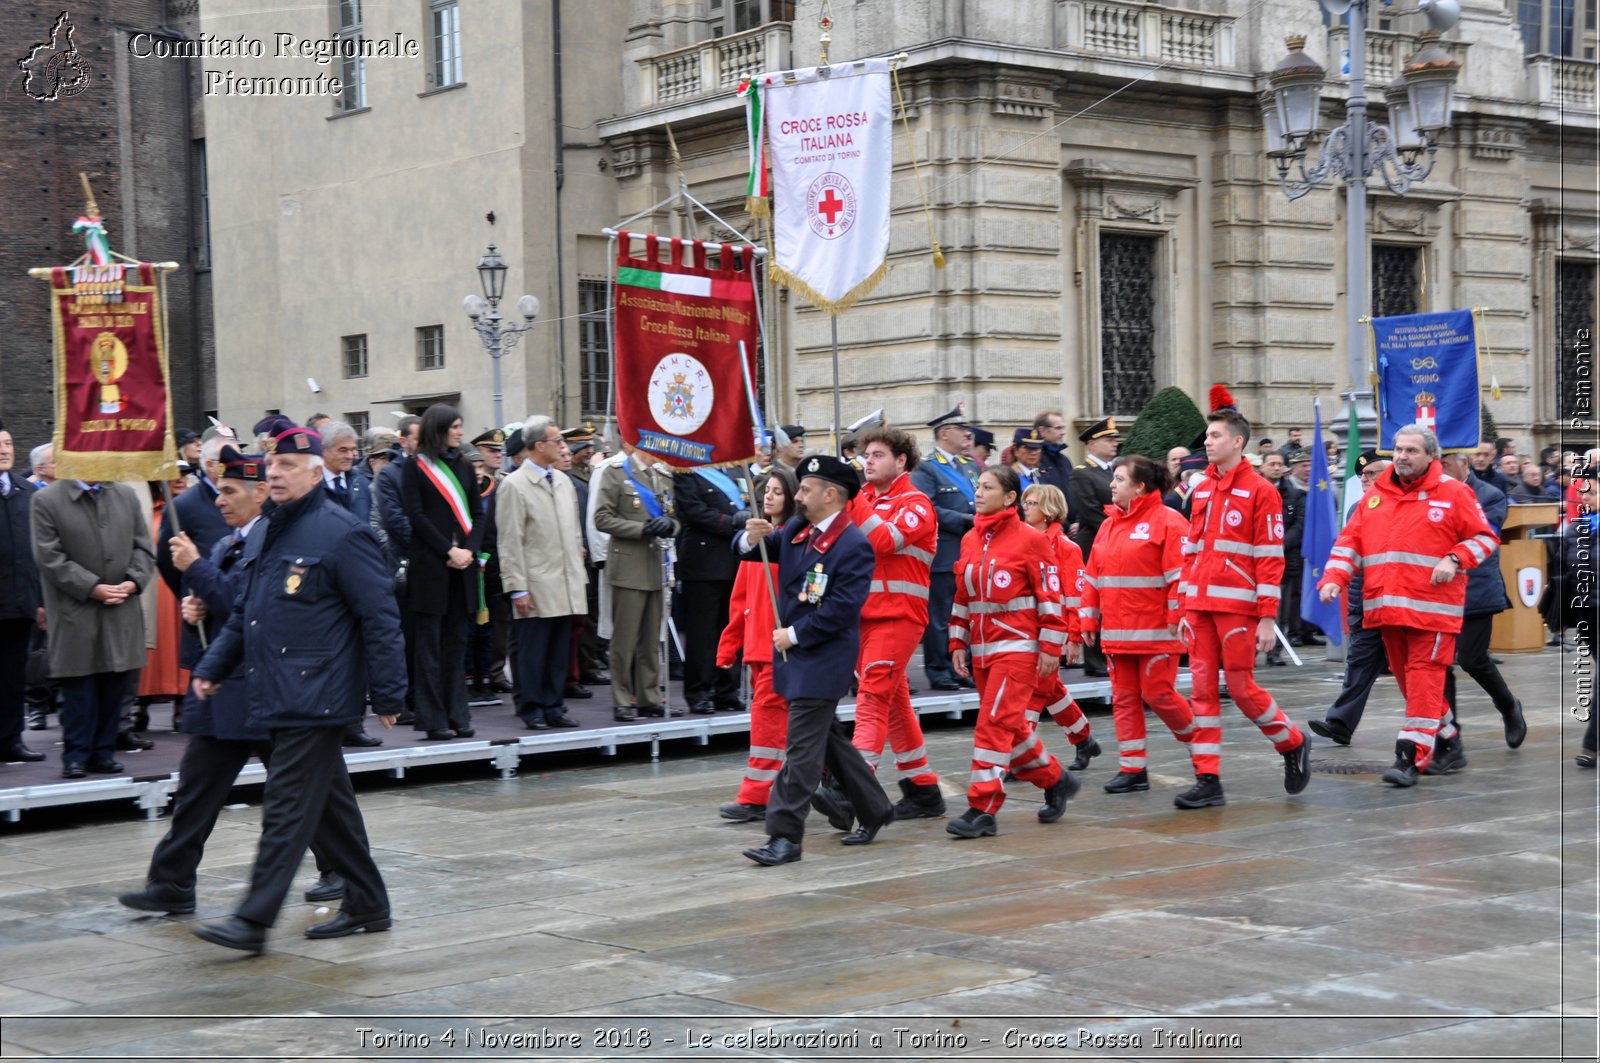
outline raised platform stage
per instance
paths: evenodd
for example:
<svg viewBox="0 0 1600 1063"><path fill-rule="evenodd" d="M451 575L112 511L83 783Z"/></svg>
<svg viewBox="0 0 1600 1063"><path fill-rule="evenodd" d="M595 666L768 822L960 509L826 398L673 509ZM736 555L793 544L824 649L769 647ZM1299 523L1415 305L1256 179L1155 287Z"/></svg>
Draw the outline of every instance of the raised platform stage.
<svg viewBox="0 0 1600 1063"><path fill-rule="evenodd" d="M384 746L346 749L345 760L351 774L380 771L401 779L414 767L483 760L503 778L515 778L521 758L543 754L592 750L608 757L623 745L649 745L651 759L658 759L662 742L685 741L705 746L713 735L749 733L749 712L689 715L678 682L670 684L670 710L682 714L621 724L613 721L609 686L595 687L593 699L568 701L567 712L582 725L578 728L529 731L513 712L509 699L472 708L474 738L432 742L407 726L385 731L370 717L367 732L382 737ZM178 767L187 738L168 729L170 706L158 703L152 710L153 723L147 735L157 744L151 751L117 753L125 773L70 781L61 779L60 728L54 715L48 730L24 732L23 739L34 750L48 754L45 762L0 764L0 820L17 823L25 810L94 802L131 801L150 819L160 818L178 784ZM914 696L911 703L919 715L942 715L955 719L979 706L977 693L969 691ZM1081 680L1067 684L1075 699L1109 698L1109 680ZM260 784L265 778L265 769L253 759L239 776L238 785ZM840 719L854 720L854 701L845 701L837 710ZM1190 685L1186 670L1177 677L1180 688Z"/></svg>

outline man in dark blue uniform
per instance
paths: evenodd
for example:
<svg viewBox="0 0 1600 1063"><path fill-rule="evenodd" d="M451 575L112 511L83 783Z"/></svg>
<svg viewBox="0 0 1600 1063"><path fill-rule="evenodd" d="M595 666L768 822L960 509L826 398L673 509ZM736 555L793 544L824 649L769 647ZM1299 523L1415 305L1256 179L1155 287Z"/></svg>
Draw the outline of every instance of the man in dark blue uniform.
<svg viewBox="0 0 1600 1063"><path fill-rule="evenodd" d="M180 778L169 829L152 855L145 889L120 895L120 903L137 910L176 913L194 912L196 872L207 840L237 776L253 754L267 764L271 758L267 730L247 721L249 700L242 666L216 696L205 702L190 694L181 721L190 738L180 765ZM192 594L183 601L185 620L181 657L184 666L192 666L202 655L196 624L203 624L209 637L215 638L228 618L241 583L239 578L246 537L259 525L262 506L267 497L265 455L245 455L226 445L213 466L222 470L217 479L217 508L231 531L213 547L210 558L202 557L186 536L176 536L171 542L171 558ZM342 881L337 892L315 899L333 899L342 894Z"/></svg>
<svg viewBox="0 0 1600 1063"><path fill-rule="evenodd" d="M977 463L963 453L970 426L962 402L953 410L927 423L934 430L935 448L911 474L911 484L929 498L935 506L938 524L938 536L934 562L930 567L929 620L922 642L925 676L934 690L954 691L973 684L970 679L962 683L952 671L948 646L948 625L955 592L953 565L959 554L961 539L975 521L975 485L981 470Z"/></svg>
<svg viewBox="0 0 1600 1063"><path fill-rule="evenodd" d="M250 720L269 731L272 763L264 795L262 832L248 893L232 918L194 928L197 936L225 947L260 953L314 834L346 884L343 908L333 919L306 929L307 938L326 938L390 928L389 902L381 875L372 858L362 818L343 760L340 743L344 726L362 716L369 687L375 711L387 728L403 708L406 687L398 618L388 573L373 533L322 491L321 440L311 430L293 426L270 440L267 472L271 504L262 527L248 539L240 562L242 586L230 617L194 671L196 697L208 701L243 663L246 669Z"/></svg>
<svg viewBox="0 0 1600 1063"><path fill-rule="evenodd" d="M734 542L745 560L758 560L756 541L764 539L768 555L778 558L777 601L773 686L789 705L785 762L770 791L766 812L767 844L743 851L745 856L766 867L800 860L805 819L825 765L859 817L856 828L841 840L846 844L867 844L895 817L892 805L834 715L838 702L848 693L860 647L860 615L868 595L875 563L872 545L845 512L861 484L852 466L834 457L820 454L801 461L797 513L781 530L757 517Z"/></svg>

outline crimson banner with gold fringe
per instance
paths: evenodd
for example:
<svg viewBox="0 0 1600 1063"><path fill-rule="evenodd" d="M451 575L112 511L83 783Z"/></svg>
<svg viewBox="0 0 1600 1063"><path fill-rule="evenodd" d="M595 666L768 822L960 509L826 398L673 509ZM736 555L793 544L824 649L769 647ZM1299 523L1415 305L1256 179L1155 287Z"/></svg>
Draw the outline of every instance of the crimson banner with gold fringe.
<svg viewBox="0 0 1600 1063"><path fill-rule="evenodd" d="M58 478L91 481L153 481L175 477L178 466L173 436L168 370L157 267L149 263L58 267L51 270L56 416L54 447Z"/></svg>
<svg viewBox="0 0 1600 1063"><path fill-rule="evenodd" d="M615 293L614 340L618 423L623 440L678 468L740 464L753 458L754 432L751 408L739 359L743 342L751 381L755 379L758 324L753 286L754 248L623 232L619 235ZM633 241L643 240L644 254L633 254Z"/></svg>

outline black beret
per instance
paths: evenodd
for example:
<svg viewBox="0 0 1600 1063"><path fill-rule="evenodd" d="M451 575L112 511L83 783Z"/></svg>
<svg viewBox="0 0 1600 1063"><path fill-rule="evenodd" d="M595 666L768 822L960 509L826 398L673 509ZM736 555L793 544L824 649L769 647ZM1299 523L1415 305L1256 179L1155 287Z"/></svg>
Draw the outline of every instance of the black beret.
<svg viewBox="0 0 1600 1063"><path fill-rule="evenodd" d="M797 472L800 479L811 478L819 478L844 488L848 498L853 499L859 491L861 486L860 478L855 468L850 464L830 455L815 455L802 462Z"/></svg>

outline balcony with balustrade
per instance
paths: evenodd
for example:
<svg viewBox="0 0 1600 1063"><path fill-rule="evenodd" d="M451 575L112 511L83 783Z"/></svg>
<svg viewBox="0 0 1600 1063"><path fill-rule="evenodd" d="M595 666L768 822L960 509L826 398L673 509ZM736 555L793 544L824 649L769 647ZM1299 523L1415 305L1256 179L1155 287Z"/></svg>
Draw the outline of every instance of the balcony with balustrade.
<svg viewBox="0 0 1600 1063"><path fill-rule="evenodd" d="M1058 46L1066 51L1118 58L1142 60L1177 66L1231 70L1235 64L1235 19L1231 16L1123 0L1058 0Z"/></svg>
<svg viewBox="0 0 1600 1063"><path fill-rule="evenodd" d="M1597 125L1596 116L1597 106L1600 102L1600 63L1591 59L1546 55L1532 55L1526 59L1529 97L1540 106L1540 118L1564 124L1583 124L1592 128Z"/></svg>
<svg viewBox="0 0 1600 1063"><path fill-rule="evenodd" d="M750 30L646 57L638 61L637 110L648 110L688 103L721 95L731 99L744 77L765 71L787 69L791 64L791 27L789 23L769 23Z"/></svg>

